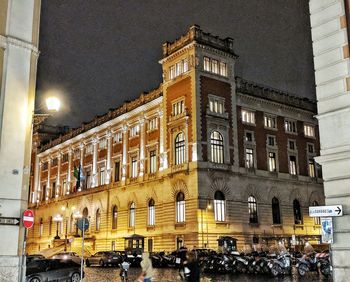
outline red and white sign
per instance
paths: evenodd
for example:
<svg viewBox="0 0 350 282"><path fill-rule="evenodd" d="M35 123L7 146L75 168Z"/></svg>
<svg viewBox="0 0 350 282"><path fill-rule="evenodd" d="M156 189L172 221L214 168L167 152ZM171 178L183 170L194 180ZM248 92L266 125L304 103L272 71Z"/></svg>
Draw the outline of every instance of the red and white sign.
<svg viewBox="0 0 350 282"><path fill-rule="evenodd" d="M33 211L28 209L29 210L25 210L23 214L23 223L24 227L28 229L32 227L34 224L34 213Z"/></svg>

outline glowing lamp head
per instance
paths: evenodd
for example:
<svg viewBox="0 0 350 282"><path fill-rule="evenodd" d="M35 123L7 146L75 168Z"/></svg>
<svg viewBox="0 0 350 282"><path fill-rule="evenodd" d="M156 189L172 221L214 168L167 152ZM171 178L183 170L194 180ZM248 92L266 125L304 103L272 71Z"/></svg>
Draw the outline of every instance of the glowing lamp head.
<svg viewBox="0 0 350 282"><path fill-rule="evenodd" d="M60 100L56 97L48 97L46 100L46 104L48 111L51 111L58 112L60 108Z"/></svg>

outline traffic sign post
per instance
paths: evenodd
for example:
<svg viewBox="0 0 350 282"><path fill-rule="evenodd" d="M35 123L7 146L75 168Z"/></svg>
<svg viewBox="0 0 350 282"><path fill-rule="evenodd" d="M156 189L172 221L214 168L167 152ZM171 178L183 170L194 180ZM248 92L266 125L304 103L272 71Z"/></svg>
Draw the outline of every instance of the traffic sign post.
<svg viewBox="0 0 350 282"><path fill-rule="evenodd" d="M82 249L81 266L81 274L80 278L82 282L83 277L84 259L84 238L85 232L89 227L89 220L87 218L83 217L77 221L77 226L82 232Z"/></svg>
<svg viewBox="0 0 350 282"><path fill-rule="evenodd" d="M309 216L312 217L334 217L343 216L343 209L342 205L334 205L332 206L310 206L309 209Z"/></svg>

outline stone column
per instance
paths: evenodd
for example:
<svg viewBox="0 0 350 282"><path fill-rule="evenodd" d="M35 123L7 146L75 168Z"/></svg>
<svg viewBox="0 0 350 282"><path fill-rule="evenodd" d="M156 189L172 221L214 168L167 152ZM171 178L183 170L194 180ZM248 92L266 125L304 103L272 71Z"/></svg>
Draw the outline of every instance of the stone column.
<svg viewBox="0 0 350 282"><path fill-rule="evenodd" d="M72 188L70 187L72 187L72 183L70 182L72 182L71 178L72 172L72 148L69 148L68 153L68 163L67 180L67 187L65 193L66 195L70 193Z"/></svg>
<svg viewBox="0 0 350 282"><path fill-rule="evenodd" d="M83 169L84 165L84 144L82 141L80 144L80 168ZM82 182L80 182L80 188L79 186L78 191L81 191L82 189Z"/></svg>
<svg viewBox="0 0 350 282"><path fill-rule="evenodd" d="M159 140L159 149L160 161L159 170L161 171L167 168L168 166L167 156L165 151L164 150L164 132L163 111L161 110L158 111L159 117Z"/></svg>
<svg viewBox="0 0 350 282"><path fill-rule="evenodd" d="M188 142L189 136L188 125L189 121L189 117L187 116L186 115L185 128L185 162L189 162L190 161L189 158L189 140Z"/></svg>
<svg viewBox="0 0 350 282"><path fill-rule="evenodd" d="M35 198L36 203L40 203L38 202L42 199L40 199L41 191L41 178L42 164L40 160L39 159L38 170L37 182Z"/></svg>
<svg viewBox="0 0 350 282"><path fill-rule="evenodd" d="M51 185L50 179L51 175L51 158L49 155L48 160L48 167L47 165L48 169L47 178L47 182L46 186L47 184L46 191L45 200L48 200L52 192L51 189L53 188L49 185Z"/></svg>
<svg viewBox="0 0 350 282"><path fill-rule="evenodd" d="M91 187L95 187L98 186L98 179L97 164L97 160L98 152L97 148L98 144L98 138L96 137L92 139L93 149L93 156L92 173L92 183Z"/></svg>
<svg viewBox="0 0 350 282"><path fill-rule="evenodd" d="M350 179L349 169L350 165L350 130L350 64L349 53L350 15L349 2L342 0L323 1L317 0L309 0L311 30L313 45L314 62L317 102L321 150L321 155L315 160L322 165L326 205L343 205L344 217L333 217L334 241L331 247L332 251L333 277L334 281L349 281L350 271L348 259L350 255L350 195L349 191Z"/></svg>
<svg viewBox="0 0 350 282"><path fill-rule="evenodd" d="M123 184L125 184L126 180L127 170L127 156L128 138L128 127L129 126L125 125L123 127L123 147L122 164L122 177L121 179Z"/></svg>
<svg viewBox="0 0 350 282"><path fill-rule="evenodd" d="M107 138L107 152L106 169L106 184L109 184L111 181L111 174L112 170L111 166L112 148L112 134L110 130L108 130L106 138Z"/></svg>
<svg viewBox="0 0 350 282"><path fill-rule="evenodd" d="M56 198L60 196L63 193L60 193L61 189L61 180L60 182L61 178L61 153L60 151L57 157L58 160L57 165L57 170L56 187L56 193L55 191L56 195Z"/></svg>
<svg viewBox="0 0 350 282"><path fill-rule="evenodd" d="M38 192L40 189L39 179L40 169L40 159L36 154L35 158L34 175L34 183L32 188L31 203L35 203L38 197Z"/></svg>
<svg viewBox="0 0 350 282"><path fill-rule="evenodd" d="M140 170L139 175L141 178L144 174L144 170L145 152L145 121L144 117L142 117L139 122L140 122Z"/></svg>

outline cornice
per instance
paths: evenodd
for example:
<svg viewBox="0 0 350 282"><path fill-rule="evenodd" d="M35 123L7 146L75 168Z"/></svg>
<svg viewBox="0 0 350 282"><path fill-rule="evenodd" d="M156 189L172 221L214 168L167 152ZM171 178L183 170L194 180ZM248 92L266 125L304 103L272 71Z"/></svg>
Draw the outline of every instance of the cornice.
<svg viewBox="0 0 350 282"><path fill-rule="evenodd" d="M9 45L24 49L33 53L34 55L39 56L39 52L40 53L37 47L31 43L14 37L0 35L0 47L4 48L4 49L8 48Z"/></svg>

